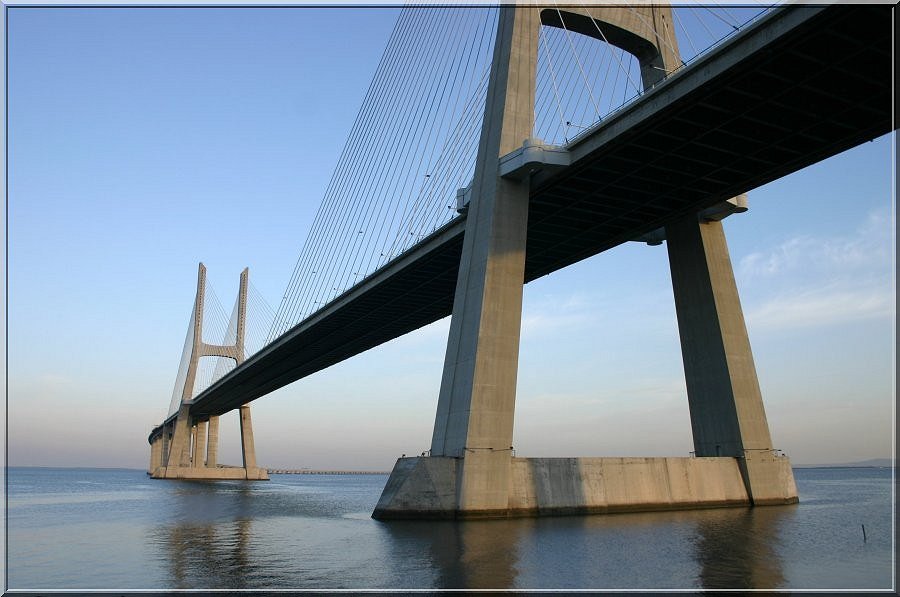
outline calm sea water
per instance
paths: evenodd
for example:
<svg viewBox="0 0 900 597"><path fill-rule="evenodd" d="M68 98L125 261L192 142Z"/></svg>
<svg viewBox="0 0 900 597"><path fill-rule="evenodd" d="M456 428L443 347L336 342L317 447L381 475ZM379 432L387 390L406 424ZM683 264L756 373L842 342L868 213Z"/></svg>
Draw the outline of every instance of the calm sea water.
<svg viewBox="0 0 900 597"><path fill-rule="evenodd" d="M10 589L331 588L489 588L678 589L723 588L891 589L893 574L891 469L796 469L795 474L802 502L795 506L555 518L454 522L379 522L369 518L387 476L273 475L270 483L152 481L140 470L13 468L8 470L8 580Z"/></svg>

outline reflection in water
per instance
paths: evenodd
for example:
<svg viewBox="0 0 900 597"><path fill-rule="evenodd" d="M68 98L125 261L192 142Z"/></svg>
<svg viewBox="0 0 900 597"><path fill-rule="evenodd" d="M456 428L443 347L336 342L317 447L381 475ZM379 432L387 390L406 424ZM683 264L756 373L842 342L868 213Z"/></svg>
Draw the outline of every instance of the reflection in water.
<svg viewBox="0 0 900 597"><path fill-rule="evenodd" d="M244 483L237 484L223 495L221 489L206 483L184 482L173 495L172 507L178 512L178 519L155 529L153 539L162 547L156 552L166 557L165 567L170 571L172 584L178 588L246 588L251 569L251 559L248 544L251 531L250 490Z"/></svg>
<svg viewBox="0 0 900 597"><path fill-rule="evenodd" d="M797 506L705 510L525 519L456 521L373 521L364 514L350 517L324 507L335 498L327 493L285 491L288 487L192 483L180 483L170 496L171 517L152 531L152 538L170 586L181 588L260 588L264 587L351 588L537 589L542 588L651 589L691 587L713 589L777 588L787 586L780 554L781 531L790 526Z"/></svg>
<svg viewBox="0 0 900 597"><path fill-rule="evenodd" d="M245 588L249 570L249 560L247 552L247 541L251 524L249 520L236 520L229 523L213 525L175 525L166 529L168 546L167 554L170 559L170 567L173 584L178 588L201 587L210 587Z"/></svg>
<svg viewBox="0 0 900 597"><path fill-rule="evenodd" d="M420 555L428 560L436 575L434 586L439 588L506 589L516 587L518 551L523 536L529 532L533 525L531 519L506 520L438 521L394 521L379 523L390 537L394 545L415 545L421 550Z"/></svg>
<svg viewBox="0 0 900 597"><path fill-rule="evenodd" d="M419 559L420 565L433 570L432 586L440 588L475 589L540 589L589 588L604 590L629 588L660 589L710 588L725 589L778 588L786 585L779 549L779 531L790 523L797 506L717 509L545 518L453 522L391 521L380 524L390 539L385 547L394 553Z"/></svg>
<svg viewBox="0 0 900 597"><path fill-rule="evenodd" d="M796 506L766 506L768 507L731 509L708 511L697 522L697 535L694 542L694 554L700 567L699 578L702 587L711 589L760 588L776 588L784 586L785 578L778 550L779 530L796 513Z"/></svg>

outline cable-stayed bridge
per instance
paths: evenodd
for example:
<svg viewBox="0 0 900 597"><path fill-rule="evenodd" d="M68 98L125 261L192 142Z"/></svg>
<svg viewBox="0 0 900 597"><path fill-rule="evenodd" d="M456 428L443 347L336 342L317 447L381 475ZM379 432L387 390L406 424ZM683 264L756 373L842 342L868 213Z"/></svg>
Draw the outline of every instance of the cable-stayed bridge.
<svg viewBox="0 0 900 597"><path fill-rule="evenodd" d="M498 514L513 512L591 511L678 504L783 503L797 500L789 465L773 451L719 219L746 207L744 192L892 130L891 13L887 6L752 8L580 7L403 10L386 49L279 308L268 313L272 327L251 356L244 327L253 327L246 282L227 326L219 345L203 344L203 274L168 419L151 433L151 473L164 477L217 477L212 429L219 415L240 407L245 454L244 479L262 476L254 463L248 403L271 391L452 313L451 330L430 457L399 460L377 511L380 516ZM632 239L667 244L673 276L697 458L624 463L514 459L510 450L522 284ZM571 478L650 475L689 479L685 494L599 501L584 487L554 490L568 496L564 504L542 495L537 477L558 475L560 465L579 469ZM198 374L201 355L219 358L211 373ZM698 483L715 486L714 495L697 494Z"/></svg>

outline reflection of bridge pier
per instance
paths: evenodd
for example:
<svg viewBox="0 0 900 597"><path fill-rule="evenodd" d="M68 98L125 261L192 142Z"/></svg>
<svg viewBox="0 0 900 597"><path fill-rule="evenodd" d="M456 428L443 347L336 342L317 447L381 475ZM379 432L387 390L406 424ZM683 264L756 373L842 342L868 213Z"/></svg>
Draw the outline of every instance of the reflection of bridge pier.
<svg viewBox="0 0 900 597"><path fill-rule="evenodd" d="M416 549L414 557L427 559L429 566L438 574L432 585L445 589L513 589L519 572L517 566L519 557L518 548L533 526L528 519L512 520L468 521L437 521L425 526L414 522L394 521L383 526L383 530L394 542L393 548L403 553L407 550Z"/></svg>
<svg viewBox="0 0 900 597"><path fill-rule="evenodd" d="M257 467L249 405L239 406L242 456L243 462L241 467L223 467L218 465L218 443L219 419L217 415L195 416L189 411L200 357L216 356L234 359L238 365L244 361L244 350L248 273L247 268L241 273L236 326L235 343L229 346L206 344L202 339L206 270L201 262L198 273L198 282L191 327L191 348L177 415L153 430L150 436L151 456L149 471L153 478L180 479L268 479L267 469Z"/></svg>
<svg viewBox="0 0 900 597"><path fill-rule="evenodd" d="M171 564L170 573L173 587L181 589L194 587L193 582L200 579L207 584L213 578L213 584L198 588L214 588L237 589L244 587L251 572L251 562L248 552L252 521L246 519L204 524L175 524L158 531L163 535L162 540L169 547L163 551L169 555Z"/></svg>
<svg viewBox="0 0 900 597"><path fill-rule="evenodd" d="M781 587L785 581L781 560L776 548L778 529L783 527L782 519L793 512L792 508L757 508L727 510L705 513L704 517L698 520L694 556L699 566L699 582L704 589L735 589L740 588L773 589Z"/></svg>
<svg viewBox="0 0 900 597"><path fill-rule="evenodd" d="M644 90L650 90L681 64L676 40L660 38L659 31L673 31L670 7L567 9L563 11L503 6L500 15L482 131L467 219L430 456L399 460L373 514L376 518L501 516L707 507L740 504L782 504L798 501L789 461L773 449L721 222L693 210L665 223L697 459L512 459L512 444L523 286L525 281L531 175L528 169L497 166L516 163L514 151L531 147L540 24L562 27L570 20L578 32L618 46L640 60Z"/></svg>

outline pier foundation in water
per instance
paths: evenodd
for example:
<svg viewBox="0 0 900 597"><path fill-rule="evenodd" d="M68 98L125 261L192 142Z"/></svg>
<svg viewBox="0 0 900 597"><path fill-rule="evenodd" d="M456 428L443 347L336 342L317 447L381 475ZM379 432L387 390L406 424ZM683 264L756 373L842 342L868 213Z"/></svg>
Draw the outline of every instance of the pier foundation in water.
<svg viewBox="0 0 900 597"><path fill-rule="evenodd" d="M756 479L753 492L748 491L744 470L748 467L740 459L727 457L646 457L510 458L510 482L507 508L458 509L460 459L441 457L400 458L373 514L375 519L399 519L486 518L567 515L693 509L738 506L780 505L798 503L797 491L788 458L772 454L758 456L749 468Z"/></svg>

